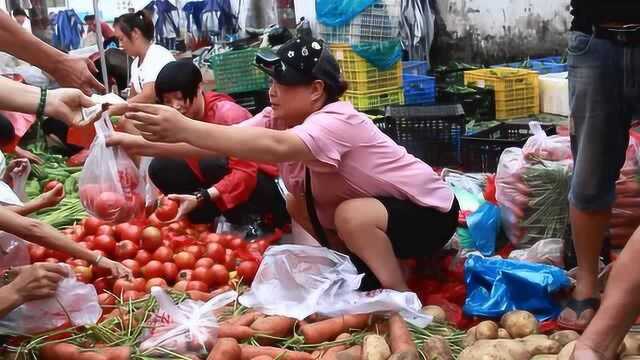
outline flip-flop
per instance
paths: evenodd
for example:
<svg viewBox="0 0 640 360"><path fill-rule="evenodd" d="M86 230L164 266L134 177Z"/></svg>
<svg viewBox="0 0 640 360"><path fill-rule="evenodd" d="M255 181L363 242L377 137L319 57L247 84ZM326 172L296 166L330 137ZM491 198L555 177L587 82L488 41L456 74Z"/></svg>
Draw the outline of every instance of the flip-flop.
<svg viewBox="0 0 640 360"><path fill-rule="evenodd" d="M581 300L577 300L572 298L567 303L565 307L571 309L576 315L576 319L580 319L581 314L588 310L592 310L597 311L600 305L600 299L594 298L589 298ZM581 332L585 330L588 324L584 326L579 326L574 323L576 322L566 322L558 319L557 323L560 328Z"/></svg>

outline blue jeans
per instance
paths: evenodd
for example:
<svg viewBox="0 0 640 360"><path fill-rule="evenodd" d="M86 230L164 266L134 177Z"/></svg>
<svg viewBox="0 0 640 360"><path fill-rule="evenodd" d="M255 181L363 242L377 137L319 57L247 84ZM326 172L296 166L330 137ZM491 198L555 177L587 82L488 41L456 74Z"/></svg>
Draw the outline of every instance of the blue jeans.
<svg viewBox="0 0 640 360"><path fill-rule="evenodd" d="M569 37L568 54L571 143L574 160L574 171L569 198L571 205L580 210L587 211L605 211L611 208L615 200L615 184L624 163L629 139L629 130L633 116L639 113L640 107L640 45L626 46L579 32L570 32Z"/></svg>

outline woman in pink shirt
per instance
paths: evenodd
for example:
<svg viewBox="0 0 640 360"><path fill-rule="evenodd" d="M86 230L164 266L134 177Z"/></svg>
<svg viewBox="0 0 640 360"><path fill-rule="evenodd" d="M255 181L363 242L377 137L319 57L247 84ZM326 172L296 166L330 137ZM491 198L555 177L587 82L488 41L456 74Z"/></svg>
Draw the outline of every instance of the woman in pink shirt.
<svg viewBox="0 0 640 360"><path fill-rule="evenodd" d="M127 115L148 141L186 143L195 150L203 149L253 161L278 163L281 175L292 196L286 201L290 215L323 245L351 255L356 267L367 275L361 289L366 290L382 287L403 291L408 289L398 259L426 257L435 254L452 236L456 228L459 208L453 193L429 166L411 155L380 131L366 115L356 111L350 103L338 101L347 88L341 78L338 64L322 41L301 36L281 46L277 53L262 53L256 58L257 65L274 79L269 93L272 106L251 119L232 127L190 121L173 109L155 105L132 105ZM111 143L135 148L143 139L133 137L120 137Z"/></svg>

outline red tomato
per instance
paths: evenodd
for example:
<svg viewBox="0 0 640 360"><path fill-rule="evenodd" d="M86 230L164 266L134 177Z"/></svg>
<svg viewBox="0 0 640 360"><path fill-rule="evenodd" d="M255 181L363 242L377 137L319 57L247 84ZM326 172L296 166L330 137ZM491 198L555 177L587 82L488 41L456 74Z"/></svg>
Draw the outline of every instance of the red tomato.
<svg viewBox="0 0 640 360"><path fill-rule="evenodd" d="M218 264L214 264L211 268L206 270L211 272L210 276L214 285L219 286L226 285L229 281L229 274L225 266Z"/></svg>
<svg viewBox="0 0 640 360"><path fill-rule="evenodd" d="M210 258L214 260L217 263L223 263L225 260L225 250L223 246L218 243L212 242L214 243L211 243L207 244L205 255Z"/></svg>
<svg viewBox="0 0 640 360"><path fill-rule="evenodd" d="M162 278L152 278L147 281L145 290L147 291L145 292L150 292L151 288L155 286L157 286L163 288L167 288L168 286L166 281Z"/></svg>
<svg viewBox="0 0 640 360"><path fill-rule="evenodd" d="M165 262L163 265L164 272L165 276L164 276L166 280L170 283L172 283L176 281L178 276L178 272L179 270L176 264L172 262Z"/></svg>
<svg viewBox="0 0 640 360"><path fill-rule="evenodd" d="M193 269L195 265L196 261L196 259L194 255L188 252L184 251L174 255L174 261L176 265L177 265L179 269Z"/></svg>
<svg viewBox="0 0 640 360"><path fill-rule="evenodd" d="M200 233L198 237L198 242L201 243L206 243L207 241L207 239L210 234L209 232L202 232L204 233Z"/></svg>
<svg viewBox="0 0 640 360"><path fill-rule="evenodd" d="M258 247L261 253L264 253L266 250L270 245L268 241L264 240L259 240L257 241Z"/></svg>
<svg viewBox="0 0 640 360"><path fill-rule="evenodd" d="M142 273L144 277L144 278L148 279L158 277L162 277L164 274L163 264L159 261L155 260L151 260L151 261L141 268Z"/></svg>
<svg viewBox="0 0 640 360"><path fill-rule="evenodd" d="M206 284L210 287L210 286L214 285L213 280L214 282L213 273L214 272L209 272L210 268L204 267L198 267L193 271L193 275L192 277L193 281L200 281Z"/></svg>
<svg viewBox="0 0 640 360"><path fill-rule="evenodd" d="M125 292L131 290L133 290L134 286L132 282L125 279L119 279L115 281L113 288L113 292L116 296L120 296Z"/></svg>
<svg viewBox="0 0 640 360"><path fill-rule="evenodd" d="M116 249L116 243L114 239L110 236L108 235L100 235L95 238L95 249L100 250L106 253L107 254L114 254L114 253Z"/></svg>
<svg viewBox="0 0 640 360"><path fill-rule="evenodd" d="M77 242L82 241L85 235L84 227L81 225L73 225L72 229L73 229L72 235L72 239Z"/></svg>
<svg viewBox="0 0 640 360"><path fill-rule="evenodd" d="M203 257L204 251L203 247L196 245L189 245L191 246L187 246L184 250L193 254L196 259Z"/></svg>
<svg viewBox="0 0 640 360"><path fill-rule="evenodd" d="M115 232L112 226L110 225L108 225L104 224L106 225L101 225L98 227L95 235L107 235L113 237L115 233Z"/></svg>
<svg viewBox="0 0 640 360"><path fill-rule="evenodd" d="M207 292L209 288L209 286L205 283L201 281L188 281L186 289L187 291L194 290L205 292Z"/></svg>
<svg viewBox="0 0 640 360"><path fill-rule="evenodd" d="M142 230L139 226L127 223L124 223L116 225L115 230L115 234L118 239L123 240L130 240L137 244L140 240Z"/></svg>
<svg viewBox="0 0 640 360"><path fill-rule="evenodd" d="M236 258L235 254L232 250L228 249L226 249L225 260L224 265L228 271L234 271L236 268Z"/></svg>
<svg viewBox="0 0 640 360"><path fill-rule="evenodd" d="M195 264L195 267L196 269L200 267L209 268L215 263L211 258L204 257L199 259L198 259Z"/></svg>
<svg viewBox="0 0 640 360"><path fill-rule="evenodd" d="M102 219L112 219L125 207L126 201L123 195L115 192L106 191L99 194L95 199L93 205L93 211L95 212L96 216Z"/></svg>
<svg viewBox="0 0 640 360"><path fill-rule="evenodd" d="M172 246L174 249L178 249L187 247L191 245L195 242L193 238L185 235L176 235L178 236L173 236L172 241Z"/></svg>
<svg viewBox="0 0 640 360"><path fill-rule="evenodd" d="M187 281L191 281L192 279L193 270L183 270L179 271L177 276L177 280L181 281L185 280Z"/></svg>
<svg viewBox="0 0 640 360"><path fill-rule="evenodd" d="M246 248L247 248L248 251L251 252L261 253L259 245L257 243L253 242L254 243L249 243Z"/></svg>
<svg viewBox="0 0 640 360"><path fill-rule="evenodd" d="M122 264L128 268L132 271L134 277L138 277L141 276L141 268L139 264L136 260L128 259L122 260Z"/></svg>
<svg viewBox="0 0 640 360"><path fill-rule="evenodd" d="M43 189L43 192L48 192L54 189L59 185L63 186L61 185L64 185L58 181L54 180L53 180L46 183Z"/></svg>
<svg viewBox="0 0 640 360"><path fill-rule="evenodd" d="M134 260L137 261L140 266L144 266L145 265L150 261L152 260L152 256L148 251L144 250L138 250L138 252L137 252Z"/></svg>
<svg viewBox="0 0 640 360"><path fill-rule="evenodd" d="M146 280L143 278L134 278L132 281L133 286L133 290L139 291L140 292L144 292L145 290L146 284Z"/></svg>
<svg viewBox="0 0 640 360"><path fill-rule="evenodd" d="M253 261L242 261L238 266L237 270L238 274L242 279L242 281L248 284L251 284L258 270L259 265Z"/></svg>
<svg viewBox="0 0 640 360"><path fill-rule="evenodd" d="M242 247L246 246L246 242L245 241L241 239L236 237L237 238L234 238L228 243L227 248L234 250Z"/></svg>
<svg viewBox="0 0 640 360"><path fill-rule="evenodd" d="M85 234L88 235L94 235L97 233L98 227L102 225L103 223L100 219L93 217L89 217L84 220L84 226Z"/></svg>
<svg viewBox="0 0 640 360"><path fill-rule="evenodd" d="M155 250L155 251L152 256L153 259L162 262L168 262L173 260L174 253L173 252L170 247L162 246Z"/></svg>
<svg viewBox="0 0 640 360"><path fill-rule="evenodd" d="M109 277L103 277L96 279L93 283L94 287L95 287L98 294L104 293L106 289L107 290L111 290L114 284L114 281Z"/></svg>
<svg viewBox="0 0 640 360"><path fill-rule="evenodd" d="M146 250L150 251L154 251L162 245L162 235L159 229L153 226L149 226L144 229L141 234L141 247Z"/></svg>
<svg viewBox="0 0 640 360"><path fill-rule="evenodd" d="M162 222L170 221L175 219L177 215L179 204L178 202L169 199L164 196L160 202L160 206L155 212L156 217Z"/></svg>
<svg viewBox="0 0 640 360"><path fill-rule="evenodd" d="M139 249L137 245L133 241L129 240L124 240L116 244L116 248L114 254L117 260L132 259L136 256Z"/></svg>
<svg viewBox="0 0 640 360"><path fill-rule="evenodd" d="M73 268L77 280L86 283L90 283L92 280L93 276L91 268L86 266L77 266Z"/></svg>
<svg viewBox="0 0 640 360"><path fill-rule="evenodd" d="M220 236L216 233L210 233L212 234L208 234L205 241L208 242L219 243L220 241Z"/></svg>
<svg viewBox="0 0 640 360"><path fill-rule="evenodd" d="M141 297L145 295L141 292L139 292L134 290L130 290L125 292L124 293L122 296L122 300L126 302L130 301L134 301L141 298Z"/></svg>
<svg viewBox="0 0 640 360"><path fill-rule="evenodd" d="M172 287L175 289L175 290L185 292L187 288L189 281L183 280L179 281Z"/></svg>
<svg viewBox="0 0 640 360"><path fill-rule="evenodd" d="M33 245L29 247L29 251L31 260L32 263L45 261L46 257L46 248L38 245Z"/></svg>

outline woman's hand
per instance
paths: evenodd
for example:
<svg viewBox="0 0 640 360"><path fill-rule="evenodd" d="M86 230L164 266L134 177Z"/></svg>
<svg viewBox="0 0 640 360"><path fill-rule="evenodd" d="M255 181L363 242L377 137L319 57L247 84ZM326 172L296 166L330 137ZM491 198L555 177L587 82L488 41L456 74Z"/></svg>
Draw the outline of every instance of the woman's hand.
<svg viewBox="0 0 640 360"><path fill-rule="evenodd" d="M118 146L124 150L130 155L140 155L146 142L141 136L129 134L124 132L113 132L109 137L106 142L107 146Z"/></svg>
<svg viewBox="0 0 640 360"><path fill-rule="evenodd" d="M69 55L65 55L61 60L56 62L47 72L62 86L77 88L81 90L85 94L90 95L93 89L101 93L105 91L104 85L99 82L94 76L98 71L93 62L87 58L77 57Z"/></svg>
<svg viewBox="0 0 640 360"><path fill-rule="evenodd" d="M122 264L104 257L101 257L96 265L110 270L113 276L120 278L125 278L129 280L133 279L133 274L131 270Z"/></svg>
<svg viewBox="0 0 640 360"><path fill-rule="evenodd" d="M82 119L82 115L81 111L83 107L86 108L96 104L79 90L67 88L62 88L60 89L52 90L48 92L45 108L45 113L46 115L62 121L71 126L78 126Z"/></svg>
<svg viewBox="0 0 640 360"><path fill-rule="evenodd" d="M55 206L63 200L65 196L64 187L62 184L57 184L54 188L47 192L42 194L35 199L39 201L43 208L47 208Z"/></svg>
<svg viewBox="0 0 640 360"><path fill-rule="evenodd" d="M40 157L27 150L24 149L18 146L16 146L15 153L17 157L21 159L25 159L33 163L38 164L42 164L45 162Z"/></svg>
<svg viewBox="0 0 640 360"><path fill-rule="evenodd" d="M21 267L16 269L18 273L17 277L7 286L11 287L17 296L19 305L28 301L49 297L54 295L60 281L69 275L66 268L58 264L44 263L37 263L35 264Z"/></svg>
<svg viewBox="0 0 640 360"><path fill-rule="evenodd" d="M176 218L175 218L165 223L170 223L175 222L185 217L195 209L198 205L198 201L195 195L183 195L171 194L173 195L168 195L168 199L179 202L179 206Z"/></svg>
<svg viewBox="0 0 640 360"><path fill-rule="evenodd" d="M158 142L173 143L184 142L184 137L190 125L193 121L185 117L176 110L170 107L162 105L140 104L129 104L128 111L125 115L126 118L132 120L134 125L145 139L154 142Z"/></svg>

